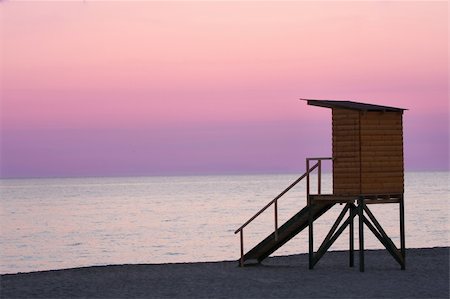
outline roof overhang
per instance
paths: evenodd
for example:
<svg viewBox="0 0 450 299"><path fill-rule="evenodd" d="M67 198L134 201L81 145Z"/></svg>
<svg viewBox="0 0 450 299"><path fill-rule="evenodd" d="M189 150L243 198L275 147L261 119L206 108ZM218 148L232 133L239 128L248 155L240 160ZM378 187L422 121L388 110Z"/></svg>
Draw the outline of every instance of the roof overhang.
<svg viewBox="0 0 450 299"><path fill-rule="evenodd" d="M347 109L361 111L370 111L391 112L402 112L408 109L400 108L372 104L350 101L326 100L304 99L300 99L307 101L308 106L309 105L328 108L334 108Z"/></svg>

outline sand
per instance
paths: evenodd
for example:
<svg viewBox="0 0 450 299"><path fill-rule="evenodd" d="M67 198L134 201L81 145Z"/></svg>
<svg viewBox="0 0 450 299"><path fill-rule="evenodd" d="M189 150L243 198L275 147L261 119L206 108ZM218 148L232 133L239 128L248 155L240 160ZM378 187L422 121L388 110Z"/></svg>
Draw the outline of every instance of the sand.
<svg viewBox="0 0 450 299"><path fill-rule="evenodd" d="M1 275L0 298L69 298L73 297L134 298L164 297L175 298L311 298L321 297L408 298L449 298L449 247L440 247L427 249L407 249L407 267L404 271L385 250L366 250L366 272L359 273L357 254L354 268L348 268L348 253L344 251L328 252L316 266L314 270L308 270L308 256L304 254L269 258L260 265L242 268L237 267L236 261L196 263L97 266L60 270Z"/></svg>

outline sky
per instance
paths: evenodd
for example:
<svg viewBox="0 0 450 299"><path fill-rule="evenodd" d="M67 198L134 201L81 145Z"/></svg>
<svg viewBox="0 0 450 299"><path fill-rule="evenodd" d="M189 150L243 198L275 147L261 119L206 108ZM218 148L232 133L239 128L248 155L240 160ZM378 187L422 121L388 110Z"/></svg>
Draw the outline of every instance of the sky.
<svg viewBox="0 0 450 299"><path fill-rule="evenodd" d="M0 177L43 177L265 173L304 172L306 156L331 156L331 110L324 108L309 106L299 98L349 100L405 108L404 119L405 170L410 171L436 171L449 169L448 28L448 1L222 1L51 1L1 1L0 6Z"/></svg>

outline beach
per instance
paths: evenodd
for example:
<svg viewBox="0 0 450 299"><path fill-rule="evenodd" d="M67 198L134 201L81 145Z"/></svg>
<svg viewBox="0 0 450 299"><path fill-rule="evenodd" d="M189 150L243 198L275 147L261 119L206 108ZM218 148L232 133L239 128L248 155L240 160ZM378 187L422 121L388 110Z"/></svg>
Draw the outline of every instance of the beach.
<svg viewBox="0 0 450 299"><path fill-rule="evenodd" d="M436 247L432 248L408 249L406 253L406 270L402 271L399 266L385 250L365 250L365 263L366 269L364 273L359 272L357 251L355 257L355 268L348 267L348 251L332 251L327 253L313 270L308 270L308 254L302 254L268 258L261 265L239 268L237 261L163 264L112 265L1 275L1 298L73 298L77 297L94 298L254 298L312 298L335 297L346 298L353 297L376 298L449 298L449 247Z"/></svg>

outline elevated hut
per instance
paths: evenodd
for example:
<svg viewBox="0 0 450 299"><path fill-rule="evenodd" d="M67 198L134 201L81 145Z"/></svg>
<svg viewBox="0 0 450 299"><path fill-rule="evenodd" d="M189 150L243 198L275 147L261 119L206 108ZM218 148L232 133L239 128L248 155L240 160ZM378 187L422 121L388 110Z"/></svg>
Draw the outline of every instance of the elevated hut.
<svg viewBox="0 0 450 299"><path fill-rule="evenodd" d="M354 266L354 218L359 217L359 251L360 271L364 271L364 227L368 227L371 231L400 265L405 270L404 186L403 145L402 117L405 109L350 101L335 101L306 99L308 105L328 108L332 109L332 157L306 158L306 172L295 181L235 231L240 234L241 257L238 262L242 266L251 263L260 262L308 226L309 236L309 266L311 270L346 228L349 227L349 265ZM274 209L274 231L245 254L243 232L245 227L272 205ZM307 205L281 226L278 225L278 202L280 198L303 179L306 179L306 193ZM384 230L367 205L384 203L399 204L400 246L398 248ZM317 251L314 250L314 221L338 203L346 204ZM327 160L332 161L333 177L333 194L325 194L321 193L321 175L322 163ZM310 189L310 174L318 171L317 191Z"/></svg>
<svg viewBox="0 0 450 299"><path fill-rule="evenodd" d="M402 116L405 109L345 101L307 100L308 105L331 108L332 112L332 144L333 166L333 195L387 194L404 193L403 147Z"/></svg>

